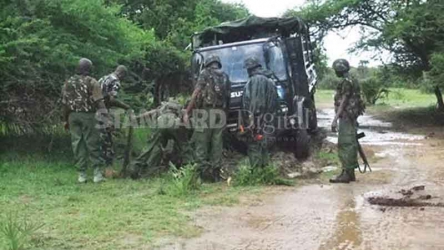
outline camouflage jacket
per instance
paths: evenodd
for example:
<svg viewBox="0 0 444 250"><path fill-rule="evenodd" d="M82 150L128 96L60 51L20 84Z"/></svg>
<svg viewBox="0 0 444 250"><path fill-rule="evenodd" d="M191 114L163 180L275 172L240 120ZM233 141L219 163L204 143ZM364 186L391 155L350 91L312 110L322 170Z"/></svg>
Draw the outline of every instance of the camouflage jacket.
<svg viewBox="0 0 444 250"><path fill-rule="evenodd" d="M71 112L95 112L97 109L95 103L103 98L100 86L97 81L93 78L88 76L74 75L65 82L62 89L62 104L66 106Z"/></svg>
<svg viewBox="0 0 444 250"><path fill-rule="evenodd" d="M172 102L164 102L158 107L142 115L142 117L145 121L149 127L154 128L166 129L177 128L180 123L181 119L183 106L176 102Z"/></svg>
<svg viewBox="0 0 444 250"><path fill-rule="evenodd" d="M199 108L211 107L216 108L222 108L224 109L228 107L230 90L231 86L227 75L220 69L206 68L201 73L199 77L195 88L201 91L197 99L196 106Z"/></svg>
<svg viewBox="0 0 444 250"><path fill-rule="evenodd" d="M117 97L118 95L118 91L120 90L121 86L121 85L120 81L114 73L107 75L99 79L99 83L101 87L103 96L107 107L109 106L108 103L110 97Z"/></svg>
<svg viewBox="0 0 444 250"><path fill-rule="evenodd" d="M346 77L339 83L336 89L336 93L334 99L335 103L335 111L337 112L344 97L348 97L348 101L345 106L343 113L341 117L347 117L351 119L355 119L359 116L362 115L365 110L365 105L361 97L361 93L360 86L357 80L351 77Z"/></svg>
<svg viewBox="0 0 444 250"><path fill-rule="evenodd" d="M249 111L256 116L262 114L273 114L277 111L278 105L278 96L276 87L273 81L265 75L263 70L258 69L256 72L254 72L247 83L244 88L244 93L242 103L243 109Z"/></svg>

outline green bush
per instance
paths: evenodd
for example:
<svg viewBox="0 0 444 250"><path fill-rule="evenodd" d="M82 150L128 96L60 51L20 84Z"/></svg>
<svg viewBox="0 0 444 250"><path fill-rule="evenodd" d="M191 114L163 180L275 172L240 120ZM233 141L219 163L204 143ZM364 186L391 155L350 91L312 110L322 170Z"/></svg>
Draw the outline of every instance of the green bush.
<svg viewBox="0 0 444 250"><path fill-rule="evenodd" d="M360 81L362 94L364 99L367 104L374 105L378 100L383 99L388 97L389 91L386 87L385 83L379 79L375 77L371 77Z"/></svg>
<svg viewBox="0 0 444 250"><path fill-rule="evenodd" d="M252 168L243 164L238 170L234 176L233 181L234 186L244 186L267 185L285 185L290 186L294 184L291 180L288 180L281 177L278 168L274 166L268 166L264 168Z"/></svg>
<svg viewBox="0 0 444 250"><path fill-rule="evenodd" d="M94 77L98 78L110 72L119 63L143 60L144 48L148 44L156 42L153 32L140 29L125 18L119 18L120 8L116 5L105 7L102 0L24 0L22 1L7 1L2 7L0 14L0 71L2 77L2 85L0 89L0 123L17 125L23 133L45 129L50 125L56 124L59 119L60 104L58 103L61 87L66 78L73 74L78 61L82 57L87 57L94 62Z"/></svg>
<svg viewBox="0 0 444 250"><path fill-rule="evenodd" d="M444 87L444 53L434 53L432 56L431 61L432 69L429 74L429 78L430 78L429 84L435 86Z"/></svg>
<svg viewBox="0 0 444 250"><path fill-rule="evenodd" d="M201 182L198 173L196 169L196 165L186 165L179 169L178 170L174 164L170 164L170 169L171 169L165 178L158 192L160 194L166 194L171 196L178 197L186 196L192 193L197 190L199 190L201 186Z"/></svg>
<svg viewBox="0 0 444 250"><path fill-rule="evenodd" d="M339 84L340 80L336 75L329 73L328 75L327 73L319 83L318 86L319 89L326 89L333 90L337 88L335 87Z"/></svg>

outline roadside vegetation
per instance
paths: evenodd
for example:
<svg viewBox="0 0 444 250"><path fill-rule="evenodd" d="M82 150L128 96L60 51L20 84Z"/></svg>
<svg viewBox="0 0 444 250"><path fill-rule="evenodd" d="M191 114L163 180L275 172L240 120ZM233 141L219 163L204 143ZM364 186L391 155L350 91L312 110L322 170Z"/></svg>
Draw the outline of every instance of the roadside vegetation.
<svg viewBox="0 0 444 250"><path fill-rule="evenodd" d="M265 185L301 185L303 181L287 181L275 166L253 171L244 161L228 184L203 184L199 182L192 165L179 169L171 164L170 171L161 176L139 181L115 179L99 185L79 185L75 183L76 172L73 164L69 134L60 126L60 90L64 80L73 73L79 58L88 56L94 63L94 77L98 78L112 71L117 64L127 64L131 74L124 82L121 98L137 111L155 107L163 98L179 94L184 104L192 86L189 74L189 52L183 50L188 44L190 35L206 27L248 16L249 12L243 5L223 3L219 0L171 0L151 1L129 0L22 0L3 2L0 12L0 73L2 80L0 87L0 210L0 250L39 249L129 249L154 244L159 237L192 237L201 234L201 229L192 223L191 211L204 206L229 206L242 203L246 196L255 196L263 193ZM352 70L353 75L361 80L363 95L368 105L367 112L378 114L402 124L415 120L415 126L444 125L441 89L444 85L444 65L442 28L443 6L439 0L423 1L384 0L379 1L334 0L309 1L303 7L287 11L286 16L301 16L308 22L319 45L315 55L320 81L316 99L318 103L332 103L334 90L338 80L326 63L327 59L322 49L322 41L327 32L360 24L367 30L366 37L352 50L387 49L394 55L394 63L377 68L368 67L368 61L363 61ZM322 165L338 165L338 160L334 150L324 148L314 152L314 159ZM145 147L150 131L146 129L135 129L133 151L136 155ZM125 146L127 130L118 131L116 143L117 155L121 156ZM118 157L115 168L119 171L122 159ZM319 177L327 179L336 173L330 172Z"/></svg>
<svg viewBox="0 0 444 250"><path fill-rule="evenodd" d="M192 219L187 211L192 211L204 205L231 206L240 202L239 196L247 194L254 195L263 192L257 187L228 187L224 184L212 185L203 185L192 181L194 172L191 166L178 170L173 170L162 177L138 181L115 179L97 186L91 183L80 185L75 182L76 172L70 160L33 155L27 157L2 155L0 163L0 178L1 188L0 208L2 212L0 218L0 249L120 249L154 244L155 239L169 236L188 237L197 236L201 230L191 223Z"/></svg>

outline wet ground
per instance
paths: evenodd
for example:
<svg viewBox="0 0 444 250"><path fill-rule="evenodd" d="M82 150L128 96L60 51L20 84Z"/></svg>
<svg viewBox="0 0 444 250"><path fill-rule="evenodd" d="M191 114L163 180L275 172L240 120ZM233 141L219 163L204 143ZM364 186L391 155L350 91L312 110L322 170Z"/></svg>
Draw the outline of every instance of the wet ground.
<svg viewBox="0 0 444 250"><path fill-rule="evenodd" d="M420 135L412 135L393 131L390 123L386 123L369 116L363 116L359 121L361 129L367 136L362 139L364 150L373 152L371 163L374 172L365 174L357 174L357 183L347 184L336 184L322 183L295 188L276 188L265 198L259 199L247 205L231 208L221 208L213 207L201 210L194 216L196 224L204 229L204 233L199 238L189 239L176 239L171 241L177 243L164 246L159 249L218 249L253 249L257 250L276 249L300 250L305 249L432 249L444 249L444 208L438 205L444 203L444 169L442 165L444 158L444 141ZM320 126L330 127L333 110L327 108L319 112ZM338 138L333 134L328 134L328 140L335 143Z"/></svg>

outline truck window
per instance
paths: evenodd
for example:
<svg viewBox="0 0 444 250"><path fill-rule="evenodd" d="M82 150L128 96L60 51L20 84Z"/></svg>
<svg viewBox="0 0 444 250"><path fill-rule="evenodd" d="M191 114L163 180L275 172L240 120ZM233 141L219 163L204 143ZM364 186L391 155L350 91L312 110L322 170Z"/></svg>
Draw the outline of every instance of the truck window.
<svg viewBox="0 0 444 250"><path fill-rule="evenodd" d="M263 48L262 43L256 43L254 44L248 44L244 45L221 48L208 51L202 51L201 54L206 58L211 55L214 54L219 56L221 60L222 64L222 68L229 77L230 81L233 83L243 83L247 82L249 77L247 71L244 67L244 63L245 59L251 56L254 56L260 60L263 66L265 66L265 61L263 53ZM199 62L199 60L195 54L195 58L193 58L193 64Z"/></svg>
<svg viewBox="0 0 444 250"><path fill-rule="evenodd" d="M268 51L269 55L268 68L272 71L273 71L277 78L282 81L287 79L286 67L284 59L284 56L281 48L271 43Z"/></svg>

